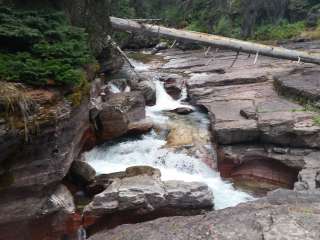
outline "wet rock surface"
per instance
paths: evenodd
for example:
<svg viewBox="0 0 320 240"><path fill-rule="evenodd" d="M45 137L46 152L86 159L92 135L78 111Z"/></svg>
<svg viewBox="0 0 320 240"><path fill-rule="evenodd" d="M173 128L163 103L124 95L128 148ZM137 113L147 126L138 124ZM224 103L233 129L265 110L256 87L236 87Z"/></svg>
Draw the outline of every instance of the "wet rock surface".
<svg viewBox="0 0 320 240"><path fill-rule="evenodd" d="M151 167L144 166L130 167L123 173L105 176L105 180L113 182L102 192L94 197L92 202L84 208L84 218L96 219L95 223L91 228L101 225L105 225L110 227L125 223L138 222L143 218L154 218L162 216L189 215L199 214L203 210L210 210L213 206L213 195L206 184L193 182L187 183L180 181L160 181L161 174L159 170ZM107 223L103 224L104 219L108 219Z"/></svg>
<svg viewBox="0 0 320 240"><path fill-rule="evenodd" d="M154 221L131 225L123 225L111 230L99 233L89 238L90 240L129 239L163 240L172 239L243 239L251 240L274 239L318 239L320 236L319 226L320 222L320 217L319 212L320 208L319 199L319 194L313 193L297 193L286 190L277 190L266 197L257 201L242 204L236 207L212 212L199 216L162 218ZM306 217L306 211L308 216Z"/></svg>

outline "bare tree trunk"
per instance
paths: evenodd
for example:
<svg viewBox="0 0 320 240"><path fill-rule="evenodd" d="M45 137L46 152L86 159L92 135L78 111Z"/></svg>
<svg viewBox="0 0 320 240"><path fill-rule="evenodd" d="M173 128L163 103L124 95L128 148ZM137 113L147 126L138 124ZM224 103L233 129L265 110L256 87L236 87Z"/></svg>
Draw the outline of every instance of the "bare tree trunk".
<svg viewBox="0 0 320 240"><path fill-rule="evenodd" d="M202 33L183 30L174 29L156 25L146 24L141 24L132 20L110 17L111 23L114 28L123 31L129 31L138 32L144 34L156 35L160 35L171 38L188 41L197 42L202 44L211 46L211 45L219 47L233 50L237 52L245 52L251 54L255 54L273 57L275 58L286 59L301 62L319 64L320 66L320 54L313 53L302 51L292 50L279 47L272 46L266 45L245 41L213 35Z"/></svg>

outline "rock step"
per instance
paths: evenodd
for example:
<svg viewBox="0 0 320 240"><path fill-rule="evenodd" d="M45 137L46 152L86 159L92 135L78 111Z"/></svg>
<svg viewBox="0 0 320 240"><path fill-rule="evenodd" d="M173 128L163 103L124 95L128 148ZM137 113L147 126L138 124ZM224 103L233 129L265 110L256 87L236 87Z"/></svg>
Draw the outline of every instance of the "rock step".
<svg viewBox="0 0 320 240"><path fill-rule="evenodd" d="M320 222L320 195L315 193L297 193L285 190L279 190L268 195L266 198L260 200L239 205L237 207L211 212L205 215L200 216L163 218L148 222L130 225L123 225L111 230L106 230L94 235L89 238L91 240L109 240L113 239L130 240L135 239L148 240L187 239L244 239L248 240L267 239L318 239L320 232L319 226ZM308 217L305 216L307 210Z"/></svg>
<svg viewBox="0 0 320 240"><path fill-rule="evenodd" d="M138 222L145 218L179 215L192 215L201 213L202 210L211 210L213 207L213 195L206 184L193 182L187 183L180 181L160 181L160 170L145 166L129 167L124 174L117 173L114 179L109 179L112 183L108 185L104 191L94 197L92 202L84 208L84 222L91 222L89 229L94 229L99 226L114 227L115 225L133 222Z"/></svg>
<svg viewBox="0 0 320 240"><path fill-rule="evenodd" d="M277 76L273 79L275 79L275 85L280 94L293 99L301 101L305 103L313 103L320 106L320 68L310 68L312 69L306 68L308 69L302 69L299 71L295 71L285 74L281 76Z"/></svg>

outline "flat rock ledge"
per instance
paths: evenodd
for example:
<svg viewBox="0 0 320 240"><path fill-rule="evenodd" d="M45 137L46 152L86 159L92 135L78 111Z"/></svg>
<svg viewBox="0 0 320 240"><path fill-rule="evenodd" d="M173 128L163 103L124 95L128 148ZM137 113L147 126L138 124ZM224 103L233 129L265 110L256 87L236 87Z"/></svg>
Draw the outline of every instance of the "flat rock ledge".
<svg viewBox="0 0 320 240"><path fill-rule="evenodd" d="M303 69L299 71L293 71L289 73L278 76L275 77L275 85L278 91L283 95L298 100L306 102L310 102L320 106L320 77L319 79L320 72L320 68L314 68L310 69L306 68L308 69Z"/></svg>
<svg viewBox="0 0 320 240"><path fill-rule="evenodd" d="M264 240L283 239L287 240L300 239L304 239L313 240L320 239L320 195L315 193L305 192L298 193L290 190L278 190L271 193L266 197L257 201L245 203L233 208L210 212L205 215L163 218L148 222L131 225L123 225L111 230L106 230L90 237L89 240L109 240L113 239L130 240L136 239L143 240L175 240L186 239L191 240L195 239L210 240L216 239L223 240L234 240L238 239L255 240Z"/></svg>
<svg viewBox="0 0 320 240"><path fill-rule="evenodd" d="M160 176L160 170L145 166L128 168L124 174L116 174L110 185L101 193L95 196L92 202L84 208L84 218L86 223L92 223L93 229L96 226L106 226L109 228L125 223L133 223L140 222L147 219L153 219L166 216L187 215L194 215L199 214L204 210L212 210L213 206L213 194L206 184L194 182L170 181L161 181Z"/></svg>

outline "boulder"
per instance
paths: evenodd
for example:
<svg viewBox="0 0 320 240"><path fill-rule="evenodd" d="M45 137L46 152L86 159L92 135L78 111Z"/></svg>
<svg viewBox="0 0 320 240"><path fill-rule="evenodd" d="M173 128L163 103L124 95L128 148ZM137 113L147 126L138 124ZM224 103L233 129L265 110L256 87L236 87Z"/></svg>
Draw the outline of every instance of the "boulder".
<svg viewBox="0 0 320 240"><path fill-rule="evenodd" d="M113 222L122 223L131 222L135 222L142 218L148 217L152 218L171 215L185 215L199 213L203 210L210 210L213 206L213 197L212 193L205 184L199 183L187 183L179 181L170 181L164 182L160 180L160 171L150 167L134 167L126 169L125 177L113 179L111 184L101 193L95 196L92 202L84 208L84 218L96 218L99 223L104 219L109 219L107 225L112 223L112 219L118 219Z"/></svg>
<svg viewBox="0 0 320 240"><path fill-rule="evenodd" d="M124 172L118 172L120 173L108 174L102 174L95 177L92 183L88 184L86 187L86 193L90 196L92 197L102 192L112 183L112 179L115 178L122 178L126 175L125 174Z"/></svg>
<svg viewBox="0 0 320 240"><path fill-rule="evenodd" d="M160 170L149 166L133 166L135 167L130 167L126 169L125 173L125 177L133 177L137 176L144 175L157 179L160 179L161 175L161 174Z"/></svg>
<svg viewBox="0 0 320 240"><path fill-rule="evenodd" d="M141 92L145 99L146 105L151 106L155 105L156 101L156 87L153 81L148 79L143 78L139 80L139 82L133 84L131 87L133 91L137 91Z"/></svg>
<svg viewBox="0 0 320 240"><path fill-rule="evenodd" d="M192 240L199 239L228 239L233 240L240 239L253 240L264 239L268 240L275 239L319 239L320 233L319 225L320 223L320 197L319 193L298 193L286 190L278 190L259 200L239 205L233 208L227 208L222 210L210 212L205 215L193 216L186 216L163 218L148 222L129 225L123 225L113 229L100 232L90 237L89 240L109 240L113 239L130 240L134 239L149 240L188 239ZM306 210L308 213L306 218Z"/></svg>
<svg viewBox="0 0 320 240"><path fill-rule="evenodd" d="M132 177L140 175L146 175L151 177L160 178L161 174L159 170L148 166L137 166L133 167L130 167L125 170L127 171L122 172L118 172L107 174L103 174L96 176L93 182L87 186L86 185L86 190L89 195L92 196L96 195L102 192L116 179L122 179L126 177Z"/></svg>
<svg viewBox="0 0 320 240"><path fill-rule="evenodd" d="M172 98L176 100L180 99L182 95L181 96L182 91L182 87L180 84L180 86L175 82L165 82L164 85L164 87L166 91Z"/></svg>
<svg viewBox="0 0 320 240"><path fill-rule="evenodd" d="M128 132L130 123L136 122L141 120L145 118L145 101L143 97L140 92L129 92L127 93L122 93L114 94L110 97L108 101L102 104L102 109L99 113L98 118L98 124L99 128L98 133L98 137L100 141L105 141L113 139L122 136Z"/></svg>
<svg viewBox="0 0 320 240"><path fill-rule="evenodd" d="M195 111L191 108L189 107L180 107L178 108L177 108L173 110L170 111L181 115L187 115Z"/></svg>
<svg viewBox="0 0 320 240"><path fill-rule="evenodd" d="M87 184L95 180L96 172L91 165L89 165L86 161L82 160L77 160L72 163L70 171L71 176L74 182L78 184Z"/></svg>
<svg viewBox="0 0 320 240"><path fill-rule="evenodd" d="M184 84L183 78L181 75L175 74L166 74L162 73L162 74L159 78L160 81L164 82L164 87L166 91L172 98L176 100L180 99L182 95L182 91Z"/></svg>
<svg viewBox="0 0 320 240"><path fill-rule="evenodd" d="M149 132L153 127L153 122L149 119L143 119L143 120L135 122L130 123L128 127L128 133L131 134L143 134Z"/></svg>

